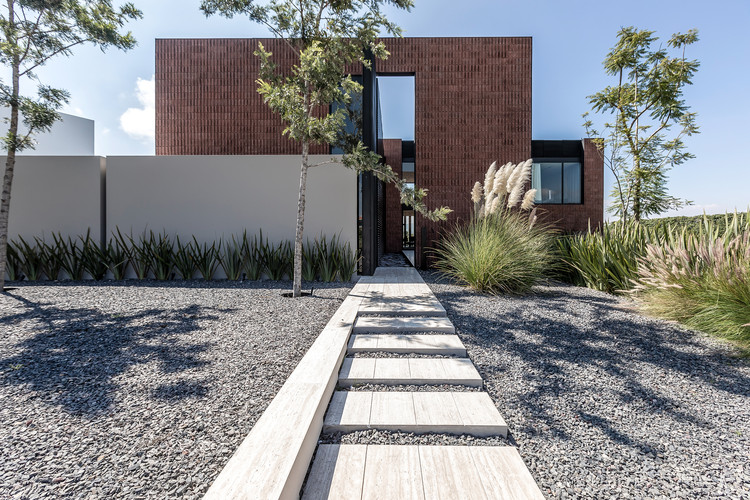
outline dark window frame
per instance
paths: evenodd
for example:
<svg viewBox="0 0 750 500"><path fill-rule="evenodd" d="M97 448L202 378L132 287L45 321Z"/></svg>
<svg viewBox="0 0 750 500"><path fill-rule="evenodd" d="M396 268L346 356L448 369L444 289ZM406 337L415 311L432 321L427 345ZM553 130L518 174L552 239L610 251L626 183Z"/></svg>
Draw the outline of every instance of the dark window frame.
<svg viewBox="0 0 750 500"><path fill-rule="evenodd" d="M585 204L585 186L584 163L582 158L576 157L536 157L532 159L533 164L540 163L561 163L561 200L564 200L560 203L537 203L537 205L552 206L579 206ZM579 203L564 203L565 189L565 174L564 163L578 163L580 166L580 177L581 199Z"/></svg>

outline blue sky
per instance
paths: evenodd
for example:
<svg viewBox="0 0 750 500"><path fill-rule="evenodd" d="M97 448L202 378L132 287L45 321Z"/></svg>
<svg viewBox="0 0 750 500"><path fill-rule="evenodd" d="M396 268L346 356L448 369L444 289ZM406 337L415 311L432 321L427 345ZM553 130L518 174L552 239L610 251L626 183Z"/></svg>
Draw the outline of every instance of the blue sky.
<svg viewBox="0 0 750 500"><path fill-rule="evenodd" d="M418 0L412 13L395 12L391 17L404 28L406 36L533 36L533 138L538 139L576 139L584 136L580 115L589 108L586 97L609 83L600 66L620 27L632 25L653 30L665 40L674 32L697 28L701 38L688 55L701 61L701 68L685 96L698 116L701 134L688 139L687 145L696 158L672 171L670 183L671 194L695 201L695 206L682 211L686 214L744 209L750 204L750 172L741 150L747 135L747 118L750 114L750 67L750 39L745 33L750 16L750 0L718 0L714 2L687 0L661 0L618 2L603 0L528 0L520 1L493 0ZM96 153L105 155L153 154L154 146L151 136L153 111L154 39L177 37L244 37L269 36L266 31L242 18L228 20L220 17L206 18L199 12L199 0L132 0L144 13L144 19L130 25L140 45L130 52L111 51L107 53L91 48L79 48L72 58L55 61L38 72L43 81L71 91L71 104L65 111L96 120ZM384 125L386 135L402 135L393 125L404 121L387 113Z"/></svg>

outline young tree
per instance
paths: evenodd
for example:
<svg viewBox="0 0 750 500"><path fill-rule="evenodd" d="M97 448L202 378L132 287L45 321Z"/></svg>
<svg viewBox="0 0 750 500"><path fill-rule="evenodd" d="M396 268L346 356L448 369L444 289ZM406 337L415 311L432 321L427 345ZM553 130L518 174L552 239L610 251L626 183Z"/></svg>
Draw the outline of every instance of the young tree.
<svg viewBox="0 0 750 500"><path fill-rule="evenodd" d="M3 148L7 153L0 208L0 291L4 290L8 235L8 227L11 192L17 153L26 149L34 149L34 133L48 131L60 117L58 110L68 101L69 95L66 91L41 84L34 72L53 57L60 55L69 56L75 46L90 42L103 50L112 46L122 49L129 49L135 46L135 40L130 31L122 35L119 31L128 20L141 18L141 13L130 2L117 9L113 8L110 0L7 0L0 13L0 59L10 71L11 83L0 82L0 104L10 109L9 125L3 141ZM22 96L21 85L37 81L37 97ZM26 129L25 133L19 133L19 120L23 120Z"/></svg>
<svg viewBox="0 0 750 500"><path fill-rule="evenodd" d="M699 61L686 59L686 47L698 41L697 30L674 34L667 43L667 48L654 48L658 39L652 31L630 27L619 30L617 44L611 49L603 63L607 74L616 77L617 83L589 97L594 112L614 114L614 121L605 123L602 137L595 128L587 113L583 114L588 137L594 138L608 168L612 171L615 181L612 193L615 200L610 210L624 220L632 218L637 221L643 218L692 203L669 195L666 184L669 170L695 156L685 150L684 138L698 132L695 113L690 112L683 98L684 86L692 84L692 79L699 66ZM671 57L668 49L672 49L677 54Z"/></svg>
<svg viewBox="0 0 750 500"><path fill-rule="evenodd" d="M315 144L346 145L342 164L359 172L373 172L379 179L397 184L403 201L433 221L445 219L450 210L445 206L430 212L423 201L427 190L411 189L386 165L382 165L380 156L366 148L359 137L342 138L348 104L363 88L345 72L348 65L355 63L370 64L364 55L369 51L378 59L385 59L389 54L378 36L381 31L396 36L401 34L400 28L387 19L380 9L383 5L390 4L400 9L411 10L413 0L271 0L261 5L253 0L202 0L201 8L206 15L220 14L230 18L236 15L246 15L253 21L263 24L299 56L297 64L287 73L280 75L270 53L260 44L255 54L260 60L260 75L257 81L258 91L272 110L279 113L286 126L283 133L301 144L302 159L301 164L295 244L293 297L301 296L302 247L305 210L306 181L308 169L337 162L334 158L313 164L309 156L310 146ZM337 104L329 113L327 107Z"/></svg>

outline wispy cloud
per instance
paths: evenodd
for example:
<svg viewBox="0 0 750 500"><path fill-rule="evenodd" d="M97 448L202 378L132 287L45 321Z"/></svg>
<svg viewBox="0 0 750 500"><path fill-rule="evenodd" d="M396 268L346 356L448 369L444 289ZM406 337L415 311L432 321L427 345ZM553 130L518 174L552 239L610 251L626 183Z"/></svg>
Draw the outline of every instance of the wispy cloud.
<svg viewBox="0 0 750 500"><path fill-rule="evenodd" d="M136 96L141 107L129 108L120 116L120 126L125 133L132 138L148 143L153 143L155 140L155 79L153 75L150 80L146 80L138 77L136 84Z"/></svg>

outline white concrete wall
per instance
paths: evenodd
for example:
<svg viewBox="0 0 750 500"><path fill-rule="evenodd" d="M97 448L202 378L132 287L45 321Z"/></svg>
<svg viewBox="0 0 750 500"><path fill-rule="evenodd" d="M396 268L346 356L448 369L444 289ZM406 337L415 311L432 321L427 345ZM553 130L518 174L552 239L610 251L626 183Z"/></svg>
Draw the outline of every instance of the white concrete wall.
<svg viewBox="0 0 750 500"><path fill-rule="evenodd" d="M22 152L24 156L32 155L41 156L92 156L95 152L95 121L72 115L61 113L62 119L54 124L49 132L35 134L34 138L37 143L35 149ZM8 107L0 107L0 118L8 118L10 114ZM19 132L24 133L28 130L21 121ZM7 132L8 124L1 122L3 129L3 133Z"/></svg>
<svg viewBox="0 0 750 500"><path fill-rule="evenodd" d="M272 241L293 240L295 232L300 157L296 155L276 156L179 156L107 157L107 226L110 233L117 227L126 232L138 233L148 228L187 238L194 234L199 241L211 241L247 230L249 236L261 230ZM327 165L310 169L308 176L305 233L311 239L322 232L329 236L340 233L343 241L348 241L356 251L356 173L340 165ZM313 157L313 161L327 160L330 156Z"/></svg>
<svg viewBox="0 0 750 500"><path fill-rule="evenodd" d="M98 240L100 233L100 188L101 184L100 167L102 158L93 156L78 157L68 156L49 157L41 156L24 156L17 158L11 196L11 202L9 220L9 236L12 240L22 235L26 240L39 236L44 236L51 241L51 233L61 232L65 235L77 236L82 235L90 228L92 237ZM5 166L5 156L1 160Z"/></svg>

